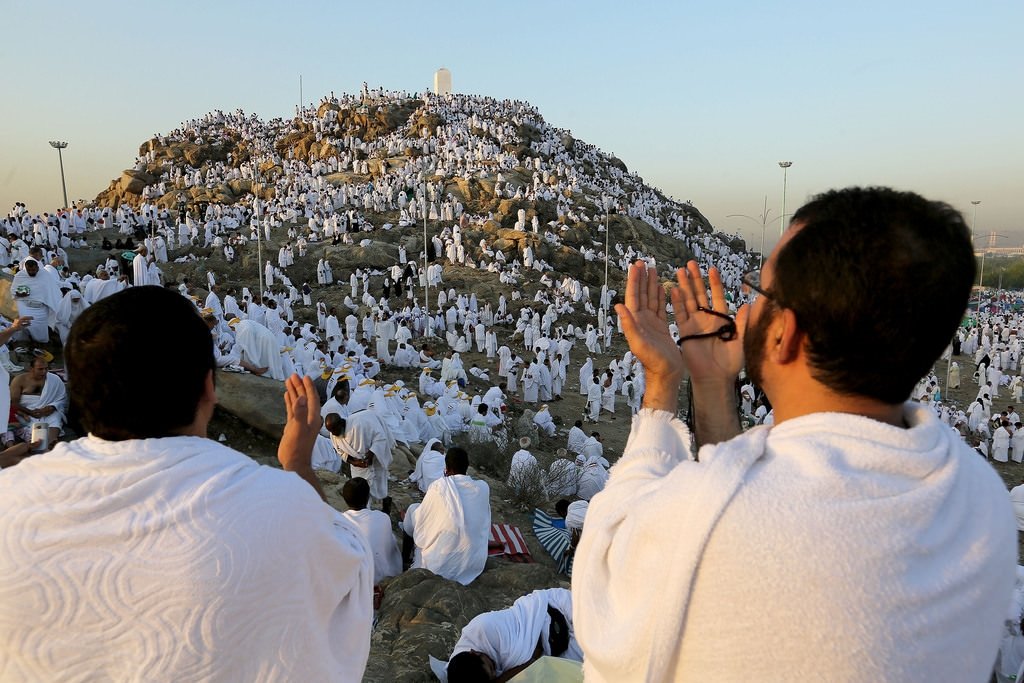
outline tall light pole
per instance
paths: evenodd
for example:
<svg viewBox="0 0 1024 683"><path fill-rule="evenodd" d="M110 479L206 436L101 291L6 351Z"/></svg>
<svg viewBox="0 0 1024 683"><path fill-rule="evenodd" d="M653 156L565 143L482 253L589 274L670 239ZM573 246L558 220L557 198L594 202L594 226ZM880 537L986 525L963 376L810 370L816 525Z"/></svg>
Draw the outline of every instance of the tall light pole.
<svg viewBox="0 0 1024 683"><path fill-rule="evenodd" d="M782 235L785 229L786 204L787 192L788 168L792 166L794 162L788 161L781 161L777 163L784 171L784 185L782 207L782 211L780 215L780 236Z"/></svg>
<svg viewBox="0 0 1024 683"><path fill-rule="evenodd" d="M425 204L427 195L426 180L424 180L424 195L423 228L423 259L424 269L423 273L424 291L424 309L426 316L424 330L425 336L432 336L432 326L430 318L429 303L428 260L427 231L427 212L425 209Z"/></svg>
<svg viewBox="0 0 1024 683"><path fill-rule="evenodd" d="M981 201L982 200L972 200L971 203L973 206L973 214L971 227L972 235L972 247L973 245L973 241L976 230L977 208Z"/></svg>
<svg viewBox="0 0 1024 683"><path fill-rule="evenodd" d="M256 221L258 274L259 295L262 301L264 284L263 275L263 268L261 242L262 240L262 227L260 219L260 207L261 201L258 178L254 175L254 182L252 186L254 197L254 209Z"/></svg>
<svg viewBox="0 0 1024 683"><path fill-rule="evenodd" d="M761 233L761 242L759 256L759 270L763 265L763 255L767 218L770 212L767 208L767 195L765 195L764 202L764 208L759 220L751 216L744 214L730 214L725 217L743 217L760 224L762 228Z"/></svg>
<svg viewBox="0 0 1024 683"><path fill-rule="evenodd" d="M68 147L68 142L64 141L49 141L50 146L57 149L59 157L64 204L63 208L68 208L68 202L66 188L65 177L62 159L62 150Z"/></svg>
<svg viewBox="0 0 1024 683"><path fill-rule="evenodd" d="M605 196L603 202L606 215L606 240L605 261L604 288L601 305L605 312L605 323L607 326L607 303L610 297L608 296L609 290L609 263L610 253L609 249L610 241L610 212L612 204L612 200L610 196Z"/></svg>

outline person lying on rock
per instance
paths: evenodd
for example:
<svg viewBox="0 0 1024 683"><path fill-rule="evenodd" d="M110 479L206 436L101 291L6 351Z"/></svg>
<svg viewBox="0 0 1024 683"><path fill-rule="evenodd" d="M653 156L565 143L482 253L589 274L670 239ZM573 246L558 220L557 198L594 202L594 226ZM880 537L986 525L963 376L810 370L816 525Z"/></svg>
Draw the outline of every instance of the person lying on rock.
<svg viewBox="0 0 1024 683"><path fill-rule="evenodd" d="M517 599L510 608L481 614L472 619L464 628L447 665L448 683L475 683L483 681L508 681L542 656L552 656L583 662L583 654L576 640L572 623L572 603L570 590L562 588L536 590Z"/></svg>

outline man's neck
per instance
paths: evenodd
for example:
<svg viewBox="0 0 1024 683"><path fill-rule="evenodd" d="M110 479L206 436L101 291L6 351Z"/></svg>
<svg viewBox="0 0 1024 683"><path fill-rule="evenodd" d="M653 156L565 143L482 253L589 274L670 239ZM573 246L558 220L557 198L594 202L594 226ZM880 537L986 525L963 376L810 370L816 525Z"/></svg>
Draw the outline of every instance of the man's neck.
<svg viewBox="0 0 1024 683"><path fill-rule="evenodd" d="M891 404L867 397L838 394L818 384L819 389L791 394L788 391L786 396L773 403L774 417L775 424L814 413L833 412L858 415L903 429L907 426L902 403Z"/></svg>

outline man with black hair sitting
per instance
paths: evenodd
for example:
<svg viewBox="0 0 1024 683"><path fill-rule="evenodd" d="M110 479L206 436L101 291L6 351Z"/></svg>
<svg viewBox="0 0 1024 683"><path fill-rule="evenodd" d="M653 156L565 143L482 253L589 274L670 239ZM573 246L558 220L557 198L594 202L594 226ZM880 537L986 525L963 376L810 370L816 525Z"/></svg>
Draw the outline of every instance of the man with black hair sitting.
<svg viewBox="0 0 1024 683"><path fill-rule="evenodd" d="M389 515L380 511L369 509L370 491L370 484L363 477L353 477L342 487L342 496L349 509L343 513L363 534L368 541L374 560L374 585L379 584L384 579L396 576L402 572L402 560Z"/></svg>
<svg viewBox="0 0 1024 683"><path fill-rule="evenodd" d="M451 447L445 454L445 475L430 485L421 504L410 505L405 514L403 526L405 532L415 542L415 561L412 566L425 568L443 577L468 585L481 574L486 563L491 521L488 484L467 475L469 461L467 452L459 447Z"/></svg>
<svg viewBox="0 0 1024 683"><path fill-rule="evenodd" d="M369 654L373 566L367 543L355 525L325 503L311 464L311 453L320 425L319 400L310 378L290 377L285 383L286 422L277 454L283 470L261 466L249 457L205 437L217 400L212 336L191 302L176 292L143 285L104 298L87 309L74 323L65 351L71 405L88 435L0 472L4 493L0 506L0 669L7 680L100 679L360 681Z"/></svg>

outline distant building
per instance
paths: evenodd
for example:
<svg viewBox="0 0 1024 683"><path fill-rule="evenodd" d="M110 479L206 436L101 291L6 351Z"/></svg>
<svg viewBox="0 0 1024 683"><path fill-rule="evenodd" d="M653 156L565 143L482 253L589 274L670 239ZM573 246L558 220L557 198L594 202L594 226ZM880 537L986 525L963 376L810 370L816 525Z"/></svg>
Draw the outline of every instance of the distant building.
<svg viewBox="0 0 1024 683"><path fill-rule="evenodd" d="M435 72L434 77L434 93L440 95L450 94L452 91L452 85L451 74L449 70L442 67Z"/></svg>
<svg viewBox="0 0 1024 683"><path fill-rule="evenodd" d="M975 255L978 256L982 255L983 253L989 256L1004 257L1024 256L1024 246L1016 247L997 247L987 246L981 249L975 248Z"/></svg>

